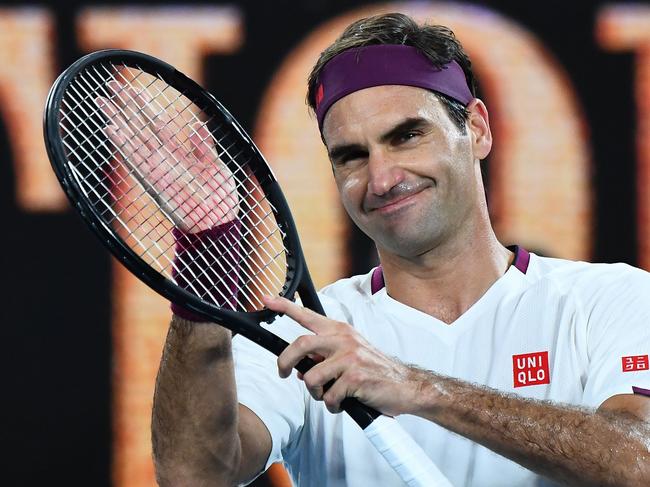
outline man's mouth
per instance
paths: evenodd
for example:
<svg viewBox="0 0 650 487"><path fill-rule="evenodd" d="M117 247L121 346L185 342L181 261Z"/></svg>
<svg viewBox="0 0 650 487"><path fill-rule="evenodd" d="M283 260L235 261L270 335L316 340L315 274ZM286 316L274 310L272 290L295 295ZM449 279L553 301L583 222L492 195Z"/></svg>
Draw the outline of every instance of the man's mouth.
<svg viewBox="0 0 650 487"><path fill-rule="evenodd" d="M429 187L425 182L400 188L396 191L392 190L390 191L398 194L393 194L388 197L381 197L373 195L367 197L364 203L364 211L369 212L376 211L380 213L390 213L398 210L412 204L414 199L423 191Z"/></svg>

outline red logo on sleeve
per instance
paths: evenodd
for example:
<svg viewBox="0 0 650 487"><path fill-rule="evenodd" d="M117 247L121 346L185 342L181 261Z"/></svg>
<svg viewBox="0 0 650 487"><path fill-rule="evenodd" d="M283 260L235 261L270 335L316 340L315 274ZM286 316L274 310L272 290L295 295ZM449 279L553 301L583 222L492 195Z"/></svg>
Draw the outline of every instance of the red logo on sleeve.
<svg viewBox="0 0 650 487"><path fill-rule="evenodd" d="M622 357L622 372L628 372L649 370L649 355L639 355L637 356L630 356Z"/></svg>
<svg viewBox="0 0 650 487"><path fill-rule="evenodd" d="M521 387L545 384L550 384L549 362L548 355L548 351L544 351L525 354L513 355L513 368L514 388Z"/></svg>

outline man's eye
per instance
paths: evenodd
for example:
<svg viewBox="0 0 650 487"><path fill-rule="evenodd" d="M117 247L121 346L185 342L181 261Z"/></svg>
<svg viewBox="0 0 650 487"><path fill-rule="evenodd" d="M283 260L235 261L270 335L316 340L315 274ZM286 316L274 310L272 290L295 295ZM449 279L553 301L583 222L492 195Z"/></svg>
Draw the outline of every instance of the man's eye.
<svg viewBox="0 0 650 487"><path fill-rule="evenodd" d="M354 152L347 154L339 158L337 162L337 165L344 165L361 158L366 156L366 154L361 152Z"/></svg>
<svg viewBox="0 0 650 487"><path fill-rule="evenodd" d="M398 142L406 142L415 138L420 135L420 133L416 131L407 131L409 132L405 132L398 136Z"/></svg>

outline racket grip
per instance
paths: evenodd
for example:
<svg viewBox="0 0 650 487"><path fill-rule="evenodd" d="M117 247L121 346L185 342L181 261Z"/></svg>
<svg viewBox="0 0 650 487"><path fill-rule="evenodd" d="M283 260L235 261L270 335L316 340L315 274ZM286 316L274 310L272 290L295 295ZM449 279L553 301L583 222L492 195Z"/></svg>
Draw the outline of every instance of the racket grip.
<svg viewBox="0 0 650 487"><path fill-rule="evenodd" d="M394 418L382 415L373 421L363 432L377 450L400 477L408 487L453 487L450 482L419 446Z"/></svg>
<svg viewBox="0 0 650 487"><path fill-rule="evenodd" d="M342 409L363 429L366 436L377 450L405 483L410 487L453 487L450 482L421 448L394 418L383 415L376 410L360 402L354 398L345 398L341 404ZM305 358L296 365L296 369L304 374L316 364L311 358ZM333 383L333 381L325 385L324 389L327 390ZM285 348L287 344L282 341Z"/></svg>
<svg viewBox="0 0 650 487"><path fill-rule="evenodd" d="M354 398L345 398L341 404L341 408L352 417L353 420L363 429L364 429L374 421L378 417L382 414L374 409L363 404ZM296 365L296 369L303 374L317 364L311 358L304 358ZM324 385L324 391L328 390L333 385L334 381L333 380Z"/></svg>
<svg viewBox="0 0 650 487"><path fill-rule="evenodd" d="M384 415L354 398L345 398L341 406L363 430L366 436L377 450L400 477L409 487L453 487L450 482L420 447L395 419ZM306 358L297 364L296 369L302 373L306 372L316 364L313 360ZM327 390L334 381L325 385L324 389Z"/></svg>

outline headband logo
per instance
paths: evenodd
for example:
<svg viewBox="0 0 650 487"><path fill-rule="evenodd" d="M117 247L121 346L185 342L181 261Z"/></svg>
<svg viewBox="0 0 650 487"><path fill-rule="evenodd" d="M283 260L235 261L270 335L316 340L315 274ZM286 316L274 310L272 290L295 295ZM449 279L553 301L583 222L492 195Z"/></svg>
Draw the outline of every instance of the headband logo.
<svg viewBox="0 0 650 487"><path fill-rule="evenodd" d="M322 83L321 82L318 86L316 96L316 108L318 109L324 97L324 88Z"/></svg>

